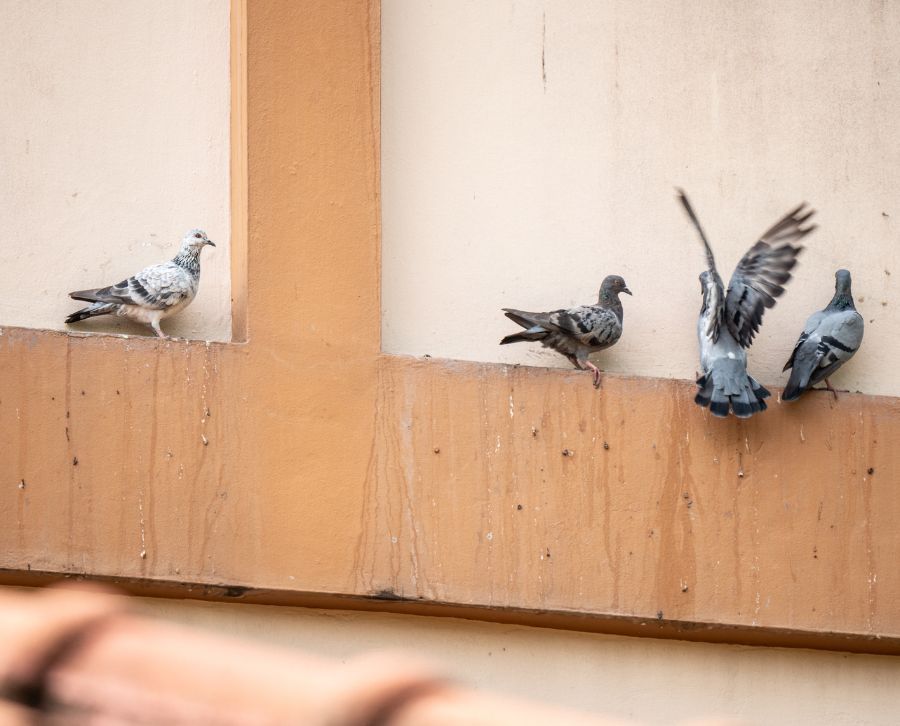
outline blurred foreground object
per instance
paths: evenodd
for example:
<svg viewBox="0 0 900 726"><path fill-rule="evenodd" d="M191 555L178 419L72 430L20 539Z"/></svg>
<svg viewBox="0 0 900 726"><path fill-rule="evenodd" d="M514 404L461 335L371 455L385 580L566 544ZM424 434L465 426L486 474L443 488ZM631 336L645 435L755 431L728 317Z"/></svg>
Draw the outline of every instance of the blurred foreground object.
<svg viewBox="0 0 900 726"><path fill-rule="evenodd" d="M217 724L301 724L315 726L406 726L530 724L609 725L621 722L473 691L444 681L430 666L400 653L366 655L342 664L291 651L255 645L129 614L128 600L101 588L78 584L33 592L0 594L0 724Z"/></svg>

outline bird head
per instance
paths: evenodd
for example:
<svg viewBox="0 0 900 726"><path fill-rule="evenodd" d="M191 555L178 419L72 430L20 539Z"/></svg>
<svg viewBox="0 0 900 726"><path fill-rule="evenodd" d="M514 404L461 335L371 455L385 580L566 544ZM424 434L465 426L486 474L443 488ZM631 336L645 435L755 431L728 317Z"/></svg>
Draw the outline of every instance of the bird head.
<svg viewBox="0 0 900 726"><path fill-rule="evenodd" d="M605 296L615 297L618 293L623 292L632 296L632 292L628 288L623 277L616 275L610 275L606 277L601 285L600 294L601 301Z"/></svg>
<svg viewBox="0 0 900 726"><path fill-rule="evenodd" d="M836 292L848 293L849 295L851 288L851 275L848 269L838 269L835 274L835 288Z"/></svg>
<svg viewBox="0 0 900 726"><path fill-rule="evenodd" d="M210 241L204 231L199 229L192 229L182 238L182 249L198 252L206 245L216 246L214 242Z"/></svg>

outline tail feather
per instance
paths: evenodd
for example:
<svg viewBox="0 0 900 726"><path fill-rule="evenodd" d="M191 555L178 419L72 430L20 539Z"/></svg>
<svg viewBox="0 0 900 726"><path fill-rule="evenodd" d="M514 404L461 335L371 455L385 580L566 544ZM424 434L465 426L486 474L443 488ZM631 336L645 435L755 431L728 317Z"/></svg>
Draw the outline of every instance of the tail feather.
<svg viewBox="0 0 900 726"><path fill-rule="evenodd" d="M72 299L89 302L100 302L98 295L102 290L109 289L107 288L98 288L86 290L69 292L69 295Z"/></svg>
<svg viewBox="0 0 900 726"><path fill-rule="evenodd" d="M549 332L538 326L534 326L528 330L508 335L503 338L500 342L501 345L518 342L535 341L542 341L548 334Z"/></svg>
<svg viewBox="0 0 900 726"><path fill-rule="evenodd" d="M711 377L704 375L697 379L696 383L699 389L694 399L697 404L704 407L709 406L713 394Z"/></svg>
<svg viewBox="0 0 900 726"><path fill-rule="evenodd" d="M738 418L748 418L756 413L766 410L767 406L764 399L772 394L742 369L724 368L714 367L697 380L698 389L694 400L698 405L709 408L712 415L719 417L727 417L730 411Z"/></svg>
<svg viewBox="0 0 900 726"><path fill-rule="evenodd" d="M782 393L781 399L784 401L792 401L797 399L809 388L809 374L804 372L804 366L799 366L795 365L791 370L789 380Z"/></svg>
<svg viewBox="0 0 900 726"><path fill-rule="evenodd" d="M94 303L94 304L81 309L67 316L64 323L71 324L86 319L112 313L116 309L116 305L105 303Z"/></svg>

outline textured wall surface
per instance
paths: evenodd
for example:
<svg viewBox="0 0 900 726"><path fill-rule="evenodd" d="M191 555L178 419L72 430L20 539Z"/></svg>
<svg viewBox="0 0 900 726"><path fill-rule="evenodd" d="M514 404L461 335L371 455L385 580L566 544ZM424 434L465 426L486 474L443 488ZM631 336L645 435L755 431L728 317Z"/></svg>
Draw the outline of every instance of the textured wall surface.
<svg viewBox="0 0 900 726"><path fill-rule="evenodd" d="M4 97L0 117L0 324L64 330L63 319L80 305L67 297L69 291L115 283L149 264L173 257L183 234L192 227L203 227L218 246L203 252L201 289L191 308L163 325L167 332L184 337L230 340L229 213L229 0L179 0L108 2L95 1L7 0L0 4L0 73ZM147 334L147 329L111 317L79 324L76 329Z"/></svg>
<svg viewBox="0 0 900 726"><path fill-rule="evenodd" d="M465 684L658 725L711 714L740 717L748 724L828 724L832 726L894 724L900 703L900 694L894 686L900 674L900 659L892 657L662 641L480 623L465 620L161 600L143 600L147 611L178 621L339 658L374 649L408 649L428 658Z"/></svg>
<svg viewBox="0 0 900 726"><path fill-rule="evenodd" d="M804 198L818 209L819 232L810 237L793 283L766 321L751 354L750 371L765 384L784 385L781 369L807 316L830 300L836 267L850 267L867 329L863 351L834 378L839 388L900 396L900 368L890 363L900 350L894 332L900 325L900 134L900 5L888 3L733 2L665 0L652 3L565 1L559 2L383 0L383 330L385 351L566 368L566 360L535 345L497 346L499 338L517 328L502 316L501 307L543 310L594 301L603 275L622 273L635 295L625 299L625 336L615 348L597 357L602 368L639 375L690 378L697 368L695 322L700 303L697 275L704 268L701 247L673 195L676 185L687 189L714 245L720 270L726 278L755 237Z"/></svg>

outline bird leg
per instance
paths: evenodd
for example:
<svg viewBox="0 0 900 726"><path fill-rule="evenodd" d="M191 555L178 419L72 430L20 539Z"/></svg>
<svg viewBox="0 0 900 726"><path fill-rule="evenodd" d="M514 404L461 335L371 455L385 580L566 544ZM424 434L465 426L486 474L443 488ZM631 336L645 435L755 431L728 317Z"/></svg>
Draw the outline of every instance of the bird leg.
<svg viewBox="0 0 900 726"><path fill-rule="evenodd" d="M151 325L158 337L163 338L167 337L161 329L160 324L158 320L151 321Z"/></svg>
<svg viewBox="0 0 900 726"><path fill-rule="evenodd" d="M599 368L595 365L589 361L585 361L585 366L593 372L593 384L595 388L599 388L601 381L601 372Z"/></svg>
<svg viewBox="0 0 900 726"><path fill-rule="evenodd" d="M824 380L825 384L825 388L814 388L809 390L823 391L826 390L831 392L836 400L838 399L837 391L832 387L828 378L826 377Z"/></svg>

